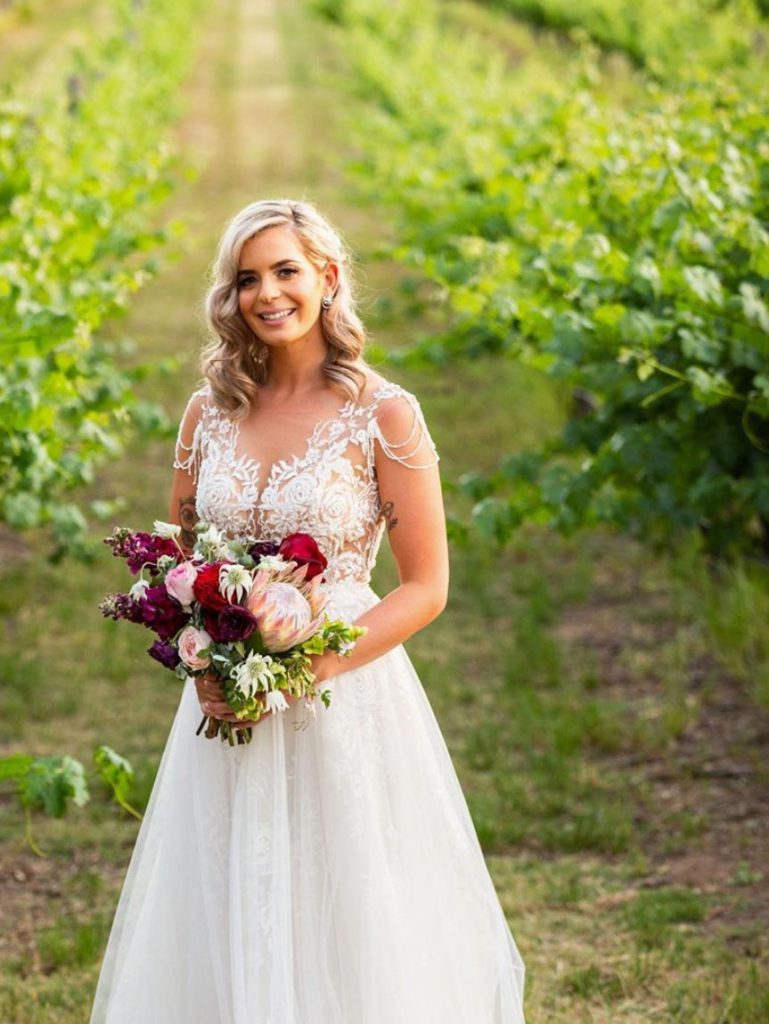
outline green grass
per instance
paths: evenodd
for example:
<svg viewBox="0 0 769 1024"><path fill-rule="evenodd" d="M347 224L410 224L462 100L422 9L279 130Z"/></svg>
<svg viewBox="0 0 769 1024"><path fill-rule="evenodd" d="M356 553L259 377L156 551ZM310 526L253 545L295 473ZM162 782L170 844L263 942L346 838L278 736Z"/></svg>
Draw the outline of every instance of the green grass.
<svg viewBox="0 0 769 1024"><path fill-rule="evenodd" d="M638 945L642 948L654 948L665 944L669 939L671 926L689 923L700 923L705 915L705 903L699 894L690 890L669 888L665 889L641 891L624 909L625 920L631 930Z"/></svg>
<svg viewBox="0 0 769 1024"><path fill-rule="evenodd" d="M711 575L694 546L662 558L625 539L598 532L565 539L527 528L504 553L478 543L452 549L452 594L445 614L408 646L448 742L502 901L526 961L529 1024L645 1024L654 1019L686 1024L757 1024L767 1018L766 930L750 910L766 879L751 849L721 851L735 860L708 888L675 880L665 872L680 859L708 855L714 825L697 772L715 754L708 724L717 719L728 755L755 772L755 785L768 780L758 745L720 716L724 692L759 723L766 694L769 590L761 570L745 566ZM282 48L256 68L246 57L276 30L267 5L227 0L214 13L188 94L189 113L178 135L193 146L202 173L173 199L174 212L194 216L181 258L138 296L128 321L113 329L134 336L141 354L183 354L186 364L178 377L155 381L147 391L179 413L196 378L195 357L201 334L198 312L206 265L225 217L249 199L272 194L305 194L329 212L364 258L379 245L381 227L377 212L352 206L338 166L337 97L315 79L306 54L318 54L329 71L338 59L294 1L279 7ZM150 637L101 619L96 607L104 592L122 584L122 567L105 550L96 564L49 566L40 547L3 574L0 589L0 740L4 751L69 752L89 763L94 745L106 742L131 760L137 776L128 801L144 808L179 696L178 684L144 655ZM23 815L10 801L1 805L0 851L23 879L7 892L14 942L0 963L0 1020L9 1024L81 1024L88 1016L102 946L138 827L94 783L92 804L62 821L35 820L35 835L48 856L40 862L23 847ZM559 426L563 399L543 377L513 364L480 359L460 369L426 375L389 372L419 394L439 449L447 482L475 467L493 469L497 452L525 446ZM130 452L99 481L98 496L125 496L125 523L147 523L166 514L171 442ZM365 262L366 305L377 343L398 346L419 326L404 318L398 302L387 304L401 273L386 263ZM242 129L257 107L262 132L280 131L280 162ZM381 594L396 582L393 561L384 549L374 583ZM466 516L467 501L449 489L450 512ZM483 30L493 39L493 15L483 11ZM556 74L544 47L535 59Z"/></svg>
<svg viewBox="0 0 769 1024"><path fill-rule="evenodd" d="M83 921L73 917L60 918L55 924L42 930L37 937L37 945L42 973L49 974L66 967L83 967L100 960L108 932L109 921L103 915L97 918L92 916Z"/></svg>

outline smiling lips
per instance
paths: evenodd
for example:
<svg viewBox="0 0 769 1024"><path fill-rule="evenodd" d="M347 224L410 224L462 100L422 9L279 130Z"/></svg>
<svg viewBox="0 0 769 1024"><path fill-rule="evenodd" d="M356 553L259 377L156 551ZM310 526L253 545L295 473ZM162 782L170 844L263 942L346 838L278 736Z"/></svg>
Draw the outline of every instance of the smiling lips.
<svg viewBox="0 0 769 1024"><path fill-rule="evenodd" d="M288 317L295 312L295 308L271 312L258 313L258 316L264 323L281 323L288 319Z"/></svg>

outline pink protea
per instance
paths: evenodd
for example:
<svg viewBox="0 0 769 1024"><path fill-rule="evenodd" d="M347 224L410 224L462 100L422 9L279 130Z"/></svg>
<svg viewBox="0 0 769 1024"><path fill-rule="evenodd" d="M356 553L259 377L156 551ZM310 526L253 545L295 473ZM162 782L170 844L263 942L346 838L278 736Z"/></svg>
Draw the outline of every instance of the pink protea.
<svg viewBox="0 0 769 1024"><path fill-rule="evenodd" d="M310 582L306 580L307 566L296 568L289 562L285 568L277 572L270 569L262 569L255 574L253 586L247 601L247 607L257 620L260 633L267 651L277 653L285 651L307 639L318 631L324 620L324 610L328 597L323 591L320 577L316 576Z"/></svg>

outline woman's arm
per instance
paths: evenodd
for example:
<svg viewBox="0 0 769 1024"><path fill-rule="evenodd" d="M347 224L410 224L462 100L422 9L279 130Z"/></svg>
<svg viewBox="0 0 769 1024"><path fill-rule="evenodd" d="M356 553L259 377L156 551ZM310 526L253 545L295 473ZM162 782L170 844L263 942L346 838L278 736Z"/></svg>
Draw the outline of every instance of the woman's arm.
<svg viewBox="0 0 769 1024"><path fill-rule="evenodd" d="M191 554L196 538L194 528L198 518L195 506L197 483L198 453L198 443L196 437L196 430L201 414L202 398L198 395L193 395L188 404L180 425L175 451L174 471L172 480L168 521L182 526L180 543L188 555Z"/></svg>
<svg viewBox="0 0 769 1024"><path fill-rule="evenodd" d="M182 529L179 541L187 556L191 555L196 540L196 536L194 528L198 518L195 507L196 491L196 482L189 472L176 468L173 475L169 505L169 513L168 522L181 525Z"/></svg>
<svg viewBox="0 0 769 1024"><path fill-rule="evenodd" d="M329 652L314 658L314 670L319 681L366 664L403 642L438 616L445 606L448 594L449 564L445 517L437 459L419 409L400 396L385 403L377 421L384 444L375 440L375 466L383 512L386 519L390 543L397 565L400 583L374 607L356 619L355 624L367 627L368 632L360 638L349 657Z"/></svg>

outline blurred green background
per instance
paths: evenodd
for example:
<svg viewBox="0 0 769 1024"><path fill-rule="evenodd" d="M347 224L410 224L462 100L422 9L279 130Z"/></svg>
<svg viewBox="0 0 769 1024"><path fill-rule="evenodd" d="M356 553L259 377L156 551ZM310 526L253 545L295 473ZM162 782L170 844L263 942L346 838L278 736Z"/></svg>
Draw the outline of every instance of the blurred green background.
<svg viewBox="0 0 769 1024"><path fill-rule="evenodd" d="M452 595L446 613L408 645L450 747L496 885L527 966L527 1017L532 1024L762 1023L769 1019L766 752L769 735L769 590L767 583L769 332L769 138L766 115L767 12L760 0L461 2L351 0L63 1L53 9L32 0L0 5L0 378L0 581L0 751L4 757L72 755L86 766L92 799L60 819L22 810L14 777L3 780L0 825L0 1019L11 1024L73 1024L87 1019L107 930L138 828L90 766L93 747L107 743L133 764L129 803L144 808L180 692L174 680L146 658L144 638L99 617L98 600L125 580L100 539L116 521L138 526L166 516L175 423L196 381L206 271L224 220L250 200L279 194L309 198L331 217L356 251L373 364L418 394L441 455L452 540ZM381 594L396 580L391 558L383 549L374 585Z"/></svg>

